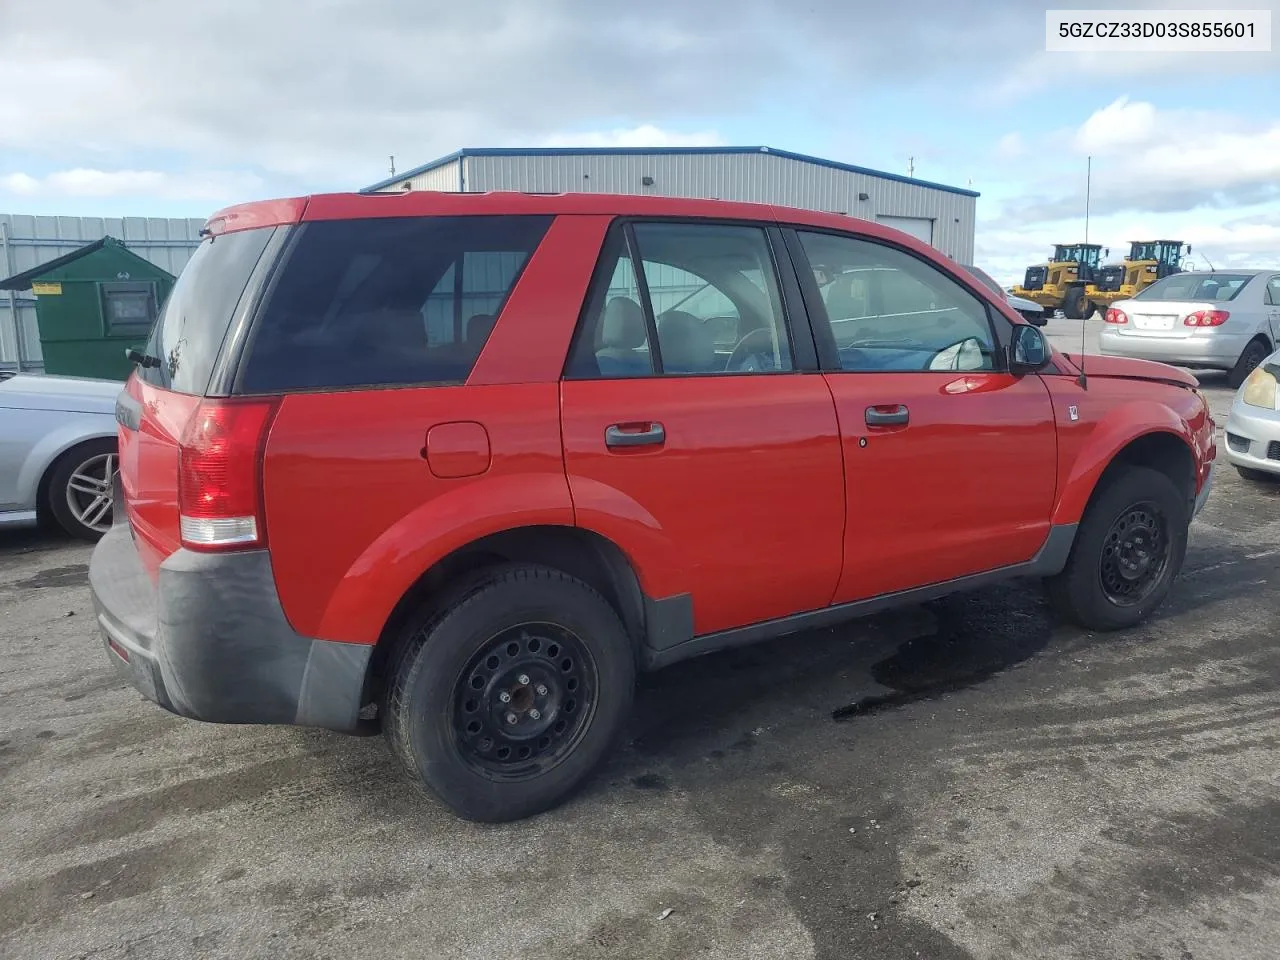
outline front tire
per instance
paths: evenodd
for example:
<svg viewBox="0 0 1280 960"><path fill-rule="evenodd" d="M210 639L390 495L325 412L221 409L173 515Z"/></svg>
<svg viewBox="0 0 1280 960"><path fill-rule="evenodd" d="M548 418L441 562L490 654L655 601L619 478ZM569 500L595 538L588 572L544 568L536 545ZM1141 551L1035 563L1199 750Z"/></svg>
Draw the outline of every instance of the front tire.
<svg viewBox="0 0 1280 960"><path fill-rule="evenodd" d="M59 526L74 537L92 542L101 538L111 527L114 509L112 479L117 467L117 442L110 439L98 439L82 443L63 454L53 467L46 490L46 505Z"/></svg>
<svg viewBox="0 0 1280 960"><path fill-rule="evenodd" d="M1254 482L1267 483L1275 483L1280 482L1280 476L1251 468L1237 465L1236 470L1243 479Z"/></svg>
<svg viewBox="0 0 1280 960"><path fill-rule="evenodd" d="M635 652L617 613L599 593L583 582L554 569L527 564L498 567L475 580L441 612L422 611L407 627L384 703L384 730L393 752L408 774L462 818L484 822L504 822L530 816L560 804L578 789L616 743L630 711L635 685Z"/></svg>
<svg viewBox="0 0 1280 960"><path fill-rule="evenodd" d="M1080 525L1065 569L1046 583L1052 605L1062 617L1088 630L1111 631L1138 625L1163 603L1185 557L1190 518L1188 501L1167 475L1147 467L1127 466L1113 475L1088 507Z"/></svg>
<svg viewBox="0 0 1280 960"><path fill-rule="evenodd" d="M1064 299L1063 308L1064 316L1070 320L1079 320L1084 318L1084 290L1079 287L1073 287L1068 290Z"/></svg>
<svg viewBox="0 0 1280 960"><path fill-rule="evenodd" d="M1231 389L1238 389L1251 372L1266 359L1270 352L1268 345L1261 340L1255 339L1246 346L1236 364L1228 374L1227 383Z"/></svg>

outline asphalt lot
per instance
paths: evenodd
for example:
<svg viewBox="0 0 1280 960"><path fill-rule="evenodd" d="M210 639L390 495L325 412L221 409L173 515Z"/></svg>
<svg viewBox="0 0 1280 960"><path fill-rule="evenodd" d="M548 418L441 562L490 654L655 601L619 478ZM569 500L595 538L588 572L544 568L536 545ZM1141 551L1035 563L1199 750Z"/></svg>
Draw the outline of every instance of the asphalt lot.
<svg viewBox="0 0 1280 960"><path fill-rule="evenodd" d="M1036 584L1019 583L674 667L644 680L629 741L584 794L558 811L515 825L481 827L456 821L399 777L382 742L297 729L215 727L168 716L116 680L96 640L85 576L89 547L37 533L0 533L0 955L6 958L589 958L1123 958L1135 960L1275 957L1280 937L1280 596L1280 488L1251 485L1220 469L1217 490L1194 527L1186 568L1165 611L1140 630L1102 638L1051 623ZM1204 377L1221 423L1231 398L1220 377Z"/></svg>

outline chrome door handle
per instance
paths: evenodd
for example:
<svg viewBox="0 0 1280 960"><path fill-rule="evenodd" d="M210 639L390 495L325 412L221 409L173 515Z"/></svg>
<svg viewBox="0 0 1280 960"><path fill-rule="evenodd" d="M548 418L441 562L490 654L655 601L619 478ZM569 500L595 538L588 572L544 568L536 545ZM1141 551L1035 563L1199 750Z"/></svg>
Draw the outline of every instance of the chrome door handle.
<svg viewBox="0 0 1280 960"><path fill-rule="evenodd" d="M665 429L661 423L651 422L650 423L616 424L608 426L605 432L605 442L607 447L616 448L663 444L665 440Z"/></svg>

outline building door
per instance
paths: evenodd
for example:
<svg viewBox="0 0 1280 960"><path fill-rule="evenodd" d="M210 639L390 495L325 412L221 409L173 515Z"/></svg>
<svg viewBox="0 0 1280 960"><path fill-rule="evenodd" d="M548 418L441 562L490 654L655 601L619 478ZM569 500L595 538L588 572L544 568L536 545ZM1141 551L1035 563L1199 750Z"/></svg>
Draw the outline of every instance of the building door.
<svg viewBox="0 0 1280 960"><path fill-rule="evenodd" d="M891 216L877 216L876 221L881 224L904 232L928 244L933 245L933 237L934 221L930 218L918 218Z"/></svg>

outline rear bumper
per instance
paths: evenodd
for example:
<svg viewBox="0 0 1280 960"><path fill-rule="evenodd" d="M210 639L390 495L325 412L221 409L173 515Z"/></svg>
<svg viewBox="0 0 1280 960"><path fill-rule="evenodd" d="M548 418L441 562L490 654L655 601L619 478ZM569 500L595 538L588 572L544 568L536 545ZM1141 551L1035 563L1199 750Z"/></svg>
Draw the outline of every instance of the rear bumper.
<svg viewBox="0 0 1280 960"><path fill-rule="evenodd" d="M141 564L127 522L118 522L96 545L90 564L89 577L96 614L107 656L142 694L177 715L210 722L306 725L350 732L357 727L371 646L318 640L297 635L288 624L277 596L267 551L208 554L179 550L163 562L155 585Z"/></svg>
<svg viewBox="0 0 1280 960"><path fill-rule="evenodd" d="M1228 370L1233 368L1252 336L1216 333L1206 336L1173 337L1128 335L1120 333L1112 327L1102 330L1099 336L1100 353L1106 355L1156 361L1184 366Z"/></svg>

